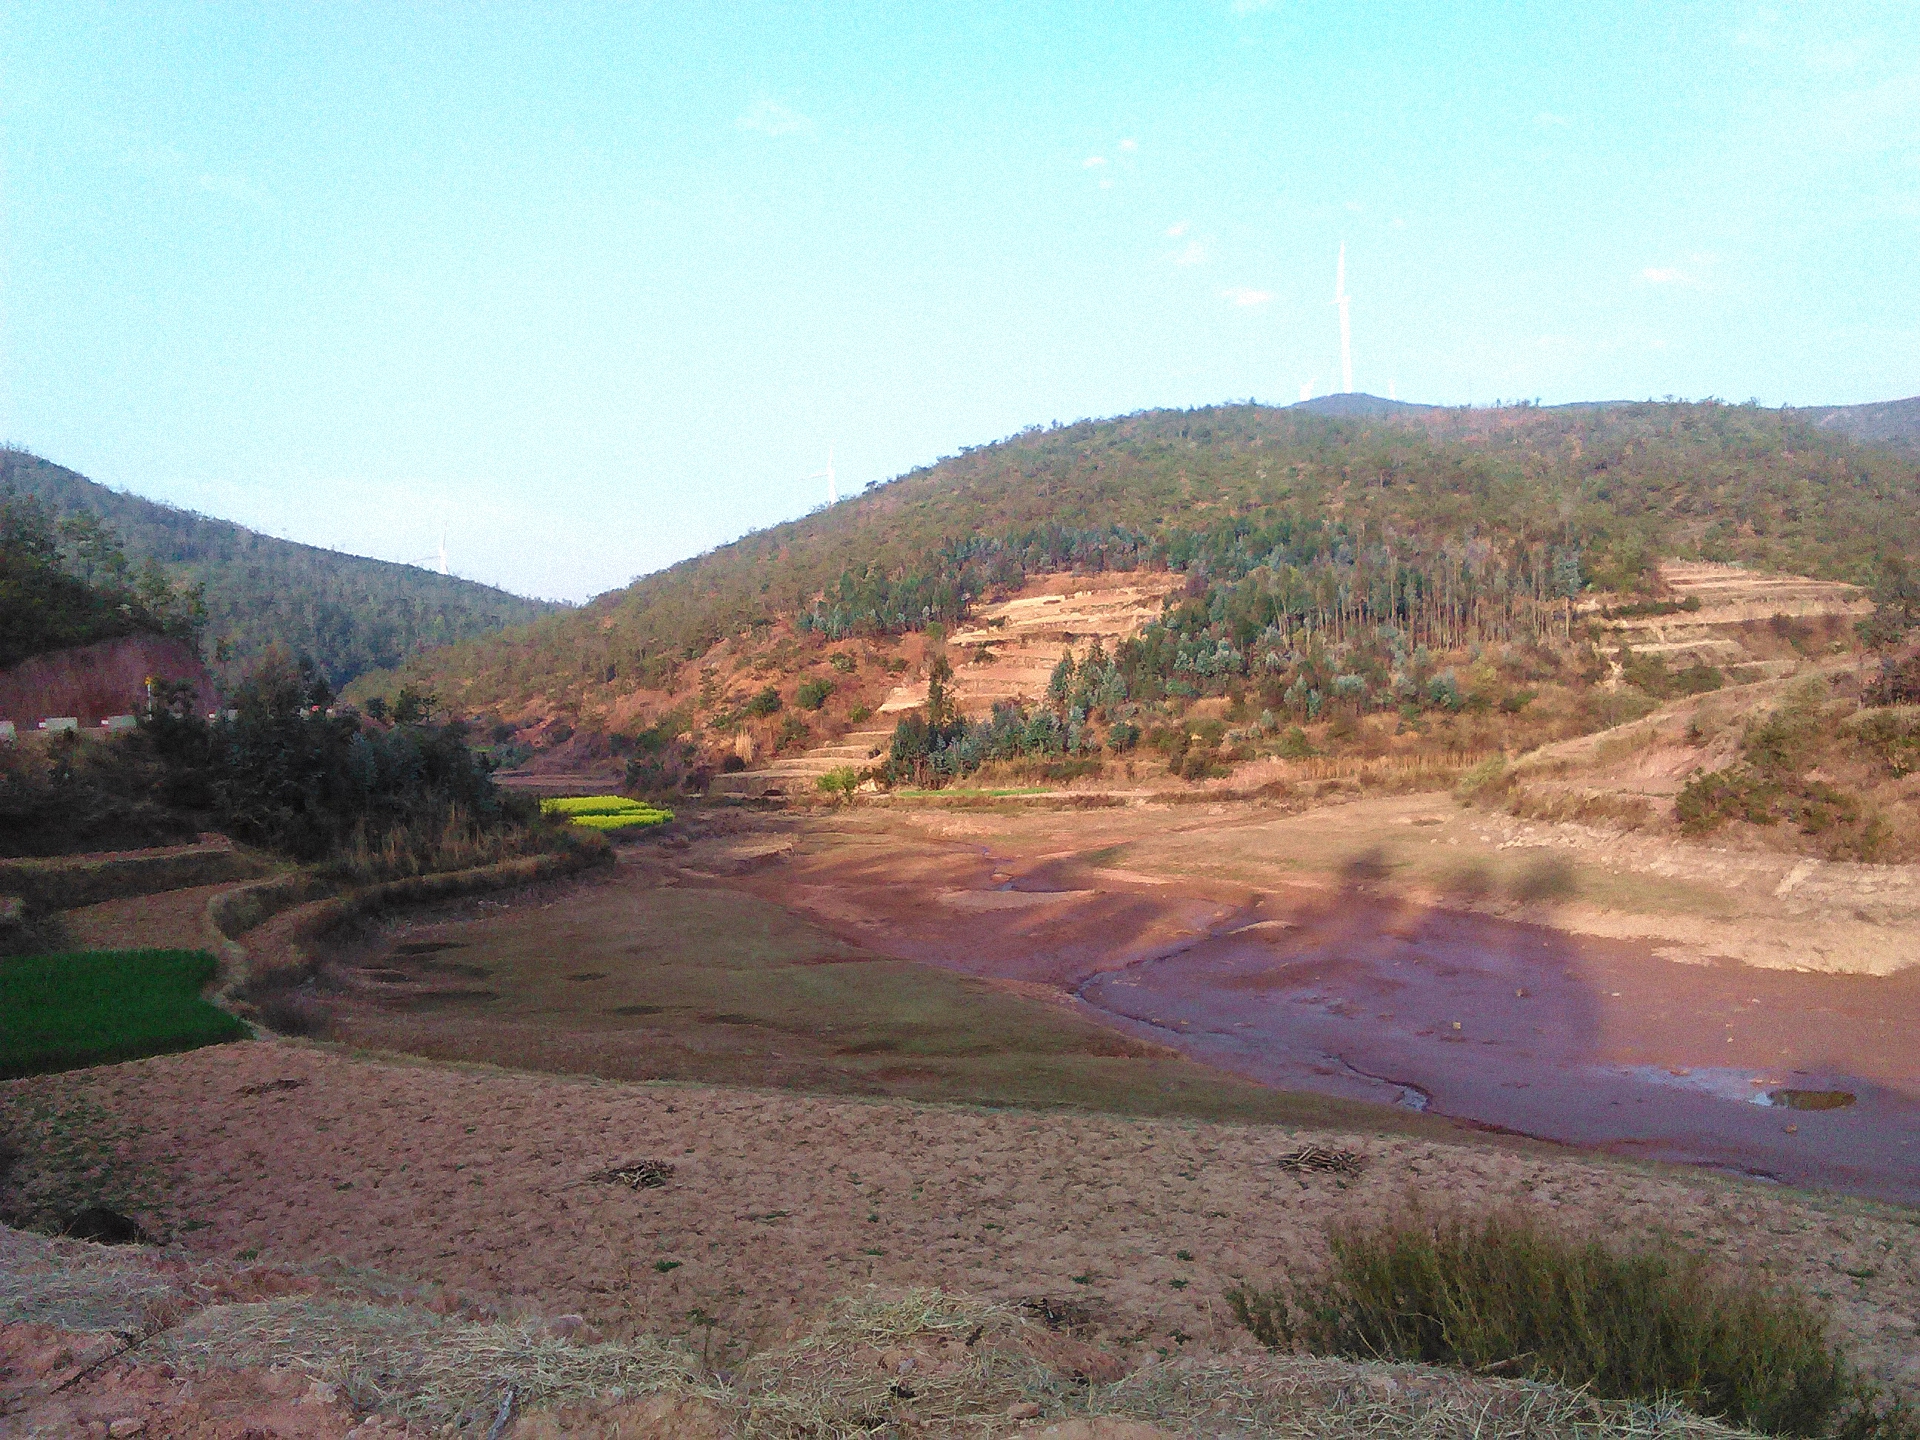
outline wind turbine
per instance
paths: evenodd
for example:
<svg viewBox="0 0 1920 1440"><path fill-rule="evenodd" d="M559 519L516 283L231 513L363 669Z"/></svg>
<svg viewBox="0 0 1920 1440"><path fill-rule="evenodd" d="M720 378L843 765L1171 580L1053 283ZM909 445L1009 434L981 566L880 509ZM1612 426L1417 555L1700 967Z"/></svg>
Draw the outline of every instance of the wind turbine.
<svg viewBox="0 0 1920 1440"><path fill-rule="evenodd" d="M823 479L827 481L829 498L828 505L837 503L837 487L833 459L833 448L830 444L826 469L802 478L807 481Z"/></svg>
<svg viewBox="0 0 1920 1440"><path fill-rule="evenodd" d="M419 566L425 566L437 562L438 573L444 576L448 575L447 527L444 523L437 554L418 559L410 563Z"/></svg>
<svg viewBox="0 0 1920 1440"><path fill-rule="evenodd" d="M1344 242L1340 246L1337 268L1336 291L1333 303L1339 311L1343 391L1350 394L1353 390L1350 333L1349 297L1345 285L1345 265Z"/></svg>

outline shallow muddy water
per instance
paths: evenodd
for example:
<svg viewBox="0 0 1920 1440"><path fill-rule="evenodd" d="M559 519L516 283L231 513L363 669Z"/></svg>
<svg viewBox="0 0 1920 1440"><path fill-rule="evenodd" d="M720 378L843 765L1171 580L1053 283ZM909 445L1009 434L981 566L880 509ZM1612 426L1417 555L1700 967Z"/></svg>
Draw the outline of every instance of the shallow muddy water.
<svg viewBox="0 0 1920 1440"><path fill-rule="evenodd" d="M1671 963L1636 944L1592 940L1473 914L1391 904L1345 892L1311 908L1273 912L1171 954L1097 974L1078 987L1081 998L1138 1032L1169 1041L1193 1057L1269 1083L1399 1104L1552 1140L1909 1203L1920 1203L1920 971L1885 979Z"/></svg>

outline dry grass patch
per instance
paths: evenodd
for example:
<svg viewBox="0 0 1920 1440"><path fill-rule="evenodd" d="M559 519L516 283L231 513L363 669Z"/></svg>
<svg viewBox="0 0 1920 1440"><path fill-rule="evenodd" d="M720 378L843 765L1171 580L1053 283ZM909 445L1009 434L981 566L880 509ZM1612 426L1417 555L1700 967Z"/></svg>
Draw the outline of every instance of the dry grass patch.
<svg viewBox="0 0 1920 1440"><path fill-rule="evenodd" d="M1515 1212L1478 1219L1413 1213L1381 1224L1338 1224L1329 1231L1331 1259L1325 1270L1291 1278L1268 1290L1240 1283L1227 1292L1237 1318L1268 1346L1344 1356L1446 1364L1564 1384L1606 1399L1676 1404L1770 1434L1911 1437L1917 1431L1903 1406L1880 1410L1877 1391L1861 1383L1826 1337L1826 1318L1798 1293L1742 1275L1718 1272L1701 1257L1660 1243L1619 1250L1591 1237L1562 1233Z"/></svg>

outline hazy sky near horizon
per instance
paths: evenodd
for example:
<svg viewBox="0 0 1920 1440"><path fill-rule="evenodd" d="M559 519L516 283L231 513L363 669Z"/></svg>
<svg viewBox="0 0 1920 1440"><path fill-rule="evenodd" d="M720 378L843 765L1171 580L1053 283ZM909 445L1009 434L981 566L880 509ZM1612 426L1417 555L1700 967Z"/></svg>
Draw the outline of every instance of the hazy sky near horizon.
<svg viewBox="0 0 1920 1440"><path fill-rule="evenodd" d="M1280 404L1339 388L1334 256L1347 245L1356 389L1442 403L1709 395L1768 403L1851 403L1920 393L1920 8L1907 3L1787 4L1091 4L697 5L9 4L0 25L0 435L103 482L300 540L410 562L448 543L453 571L532 594L579 599L818 503L830 444L843 493L1031 424L1252 397Z"/></svg>

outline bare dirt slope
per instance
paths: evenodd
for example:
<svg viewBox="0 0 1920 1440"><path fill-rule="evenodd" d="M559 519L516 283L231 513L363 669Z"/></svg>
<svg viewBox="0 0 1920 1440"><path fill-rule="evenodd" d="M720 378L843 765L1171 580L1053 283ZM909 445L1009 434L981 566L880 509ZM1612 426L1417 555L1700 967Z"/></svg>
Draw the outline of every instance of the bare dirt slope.
<svg viewBox="0 0 1920 1440"><path fill-rule="evenodd" d="M961 712L975 718L989 713L996 701L1015 700L1030 704L1045 696L1049 677L1065 649L1081 658L1096 640L1108 651L1161 614L1163 600L1181 578L1164 572L1111 572L1092 576L1057 575L1034 581L1006 600L977 607L966 626L948 637L954 676L950 691ZM879 709L884 717L924 706L928 689L924 679L895 689Z"/></svg>
<svg viewBox="0 0 1920 1440"><path fill-rule="evenodd" d="M1109 650L1160 614L1163 600L1179 579L1164 572L1111 572L1093 576L1055 575L1036 580L1008 599L978 607L965 627L948 638L948 655L955 672L948 689L960 711L974 718L985 716L1001 700L1031 704L1044 699L1051 674L1066 649L1082 658L1096 641ZM929 684L923 676L891 688L873 716L801 753L782 756L745 773L716 775L709 786L713 795L815 794L821 776L844 767L863 769L888 752L895 724L903 713L925 706Z"/></svg>
<svg viewBox="0 0 1920 1440"><path fill-rule="evenodd" d="M93 726L108 716L130 714L147 702L149 677L189 686L194 706L204 715L219 703L213 679L192 645L182 640L144 635L115 639L31 657L0 674L0 719L12 719L20 731L29 730L46 717L75 717L84 726Z"/></svg>
<svg viewBox="0 0 1920 1440"><path fill-rule="evenodd" d="M450 1292L507 1312L577 1313L612 1337L689 1335L721 1362L778 1341L835 1295L912 1286L1084 1307L1087 1340L1133 1355L1244 1345L1219 1297L1229 1279L1293 1270L1320 1253L1326 1221L1381 1212L1417 1195L1432 1206L1517 1204L1622 1237L1662 1232L1830 1299L1838 1330L1864 1367L1907 1388L1920 1383L1912 1298L1920 1284L1920 1237L1909 1214L1698 1176L1406 1138L814 1098L775 1093L581 1081L378 1061L288 1042L242 1044L4 1086L6 1102L52 1115L97 1106L120 1126L114 1163L148 1175L156 1201L141 1217L196 1256L252 1255L285 1265L328 1258L393 1274L434 1277ZM1361 1153L1359 1176L1293 1174L1277 1161L1303 1140ZM672 1168L664 1186L636 1189L592 1177L646 1159Z"/></svg>

